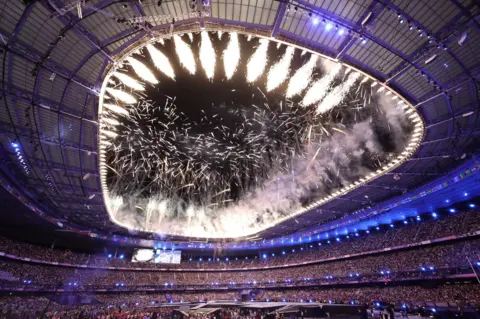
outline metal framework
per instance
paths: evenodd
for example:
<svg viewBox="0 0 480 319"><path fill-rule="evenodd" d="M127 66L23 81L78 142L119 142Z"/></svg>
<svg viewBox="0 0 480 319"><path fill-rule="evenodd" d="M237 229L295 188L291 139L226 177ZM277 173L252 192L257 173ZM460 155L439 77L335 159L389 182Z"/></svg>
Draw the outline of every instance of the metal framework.
<svg viewBox="0 0 480 319"><path fill-rule="evenodd" d="M91 0L79 18L74 10L59 14L51 5L52 1L40 0L26 6L20 1L0 0L0 70L1 74L0 127L0 156L14 163L18 162L11 143L19 144L30 172L25 183L53 201L41 204L47 210L68 217L71 226L111 232L129 233L112 223L98 223L98 215L107 216L100 193L96 145L98 92L105 71L119 54L145 37L170 31L171 23L137 27L124 22L135 17L165 16L186 17L175 21L174 28L198 30L206 24L245 29L304 46L355 66L387 84L410 100L424 117L427 127L425 139L415 156L394 171L325 206L321 215L310 218L310 224L317 224L383 201L424 184L457 166L460 162L455 160L476 150L471 144L480 132L479 126L480 26L479 22L480 6L473 1L442 0L414 2L399 0L360 0L336 1L310 0L211 0L210 17L192 18L191 0L165 1L158 7L157 1ZM25 173L20 164L14 175L4 163L0 169L17 186ZM272 231L290 233L308 225L287 223ZM345 30L344 36L324 27L328 22ZM467 41L460 46L458 37L467 33ZM65 7L61 0L54 0L55 6L60 9ZM425 60L434 55L436 59L427 64Z"/></svg>

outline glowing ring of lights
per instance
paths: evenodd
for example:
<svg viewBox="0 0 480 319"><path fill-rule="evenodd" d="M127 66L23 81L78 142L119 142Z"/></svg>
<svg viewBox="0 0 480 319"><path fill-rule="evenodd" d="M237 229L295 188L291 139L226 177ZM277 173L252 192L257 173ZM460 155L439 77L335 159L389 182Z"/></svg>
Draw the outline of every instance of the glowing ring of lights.
<svg viewBox="0 0 480 319"><path fill-rule="evenodd" d="M401 108L412 126L412 133L409 137L408 143L399 156L388 162L378 169L354 182L335 191L298 210L265 225L260 229L237 236L213 235L193 236L183 233L167 232L163 234L183 237L212 238L249 239L256 238L255 234L295 217L348 193L362 185L394 169L410 158L419 146L423 138L425 126L422 119L414 107L398 94L385 85L377 82L374 78L348 65L334 61L340 65L353 70L359 75L351 81L356 82L360 77L364 77L362 83L368 80L373 82L379 92L383 91L395 101L397 108ZM115 132L104 129L105 122L115 121L106 114L105 109L112 110L115 106L104 102L105 93L115 94L116 98L131 103L131 95L124 95L120 92L115 91L107 87L112 76L116 77L117 68L125 62L136 63L133 54L159 41L163 42L166 36L149 40L133 48L116 61L115 65L109 71L104 80L100 94L99 109L99 162L102 191L105 205L111 221L120 226L131 230L144 232L157 233L158 230L132 226L118 219L111 211L110 193L107 183L107 175L108 165L105 154L106 153L105 140L116 136ZM307 49L285 42L271 39L245 32L236 32L249 37L253 36L260 39L260 44L254 55L266 49L261 47L268 45L269 41L274 42L309 53L313 56L333 61L332 59ZM255 69L256 74L247 74L247 78L253 81L266 70ZM155 83L155 77L145 71L144 82ZM141 83L131 81L127 86L141 90ZM184 67L188 69L193 67L191 58L187 56ZM226 74L233 74L232 70L225 65ZM208 78L212 77L211 71L205 69ZM171 77L171 70L163 70L164 73ZM216 29L209 29L201 32L220 31ZM179 40L178 32L174 36L175 41ZM274 86L279 84L270 82L266 85ZM304 99L310 89L304 88L305 93ZM208 49L205 49L203 54L209 54ZM326 83L313 83L320 86ZM124 83L130 79L123 79ZM124 112L119 109L113 111ZM182 44L175 42L177 46ZM199 54L202 54L202 47ZM192 69L192 73L196 72Z"/></svg>

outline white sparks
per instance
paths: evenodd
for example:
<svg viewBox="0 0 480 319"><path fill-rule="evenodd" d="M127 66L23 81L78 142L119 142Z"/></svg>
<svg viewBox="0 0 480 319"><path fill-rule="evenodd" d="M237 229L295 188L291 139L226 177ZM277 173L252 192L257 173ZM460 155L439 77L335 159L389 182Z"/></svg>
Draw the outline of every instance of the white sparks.
<svg viewBox="0 0 480 319"><path fill-rule="evenodd" d="M222 31L218 31L217 33L219 41L220 40L221 40L223 33Z"/></svg>
<svg viewBox="0 0 480 319"><path fill-rule="evenodd" d="M118 136L118 134L114 132L106 130L102 130L101 134L102 134L107 137L114 138L117 136Z"/></svg>
<svg viewBox="0 0 480 319"><path fill-rule="evenodd" d="M203 67L206 73L207 79L213 79L215 70L216 59L216 55L209 36L208 32L204 31L201 34L201 44L199 54L200 60Z"/></svg>
<svg viewBox="0 0 480 319"><path fill-rule="evenodd" d="M157 49L152 45L147 45L147 49L155 66L158 70L162 72L169 77L173 79L175 79L175 74L173 68L170 63L168 59L162 52Z"/></svg>
<svg viewBox="0 0 480 319"><path fill-rule="evenodd" d="M160 38L158 42L162 45L166 44L165 43L163 38L161 38L161 40Z"/></svg>
<svg viewBox="0 0 480 319"><path fill-rule="evenodd" d="M193 42L193 35L191 32L187 34L190 40L190 42Z"/></svg>
<svg viewBox="0 0 480 319"><path fill-rule="evenodd" d="M303 106L308 106L317 102L323 99L327 94L330 89L335 77L339 72L343 66L340 64L336 64L334 68L330 72L326 74L320 79L312 84L306 93L302 102Z"/></svg>
<svg viewBox="0 0 480 319"><path fill-rule="evenodd" d="M267 91L270 91L276 88L285 81L290 72L290 67L291 61L293 57L294 51L294 47L288 46L284 55L278 63L272 66L268 74L267 83Z"/></svg>
<svg viewBox="0 0 480 319"><path fill-rule="evenodd" d="M258 77L262 75L265 69L267 62L267 55L269 40L265 39L260 39L260 44L254 53L251 57L247 65L247 81L251 83L258 79Z"/></svg>
<svg viewBox="0 0 480 319"><path fill-rule="evenodd" d="M179 58L180 62L191 74L195 74L196 72L196 68L195 59L193 53L191 49L179 36L175 35L174 36L174 40L176 52Z"/></svg>
<svg viewBox="0 0 480 319"><path fill-rule="evenodd" d="M136 103L136 99L131 95L123 91L116 89L111 88L107 88L107 92L117 99L123 102L128 104L132 104Z"/></svg>
<svg viewBox="0 0 480 319"><path fill-rule="evenodd" d="M310 83L313 70L317 62L318 56L316 55L312 55L309 61L304 65L291 77L287 90L286 97L290 98L299 93L303 91L308 85Z"/></svg>
<svg viewBox="0 0 480 319"><path fill-rule="evenodd" d="M129 112L123 108L114 104L103 104L104 107L109 110L115 113L122 115L128 116L129 114Z"/></svg>
<svg viewBox="0 0 480 319"><path fill-rule="evenodd" d="M253 36L249 34L247 38L247 41L251 41L252 37Z"/></svg>
<svg viewBox="0 0 480 319"><path fill-rule="evenodd" d="M228 45L223 54L224 66L225 72L227 79L231 79L237 68L238 64L240 60L240 49L239 44L238 37L237 33L230 33L230 40Z"/></svg>
<svg viewBox="0 0 480 319"><path fill-rule="evenodd" d="M114 126L119 125L119 122L116 120L112 118L105 117L101 119L106 123L106 124Z"/></svg>
<svg viewBox="0 0 480 319"><path fill-rule="evenodd" d="M354 72L349 75L346 81L343 82L332 90L325 98L317 107L317 113L324 113L328 111L337 105L342 102L345 97L360 76L359 72Z"/></svg>
<svg viewBox="0 0 480 319"><path fill-rule="evenodd" d="M276 47L278 50L281 46L281 42L278 42Z"/></svg>
<svg viewBox="0 0 480 319"><path fill-rule="evenodd" d="M128 57L127 60L131 65L138 76L147 82L151 83L152 84L157 84L159 83L154 74L141 62L132 57Z"/></svg>
<svg viewBox="0 0 480 319"><path fill-rule="evenodd" d="M303 50L301 54L301 56L304 56L306 54L306 50Z"/></svg>
<svg viewBox="0 0 480 319"><path fill-rule="evenodd" d="M116 72L112 75L115 77L119 80L125 85L135 90L142 91L146 90L145 89L145 87L138 82L138 81L123 73L120 73Z"/></svg>

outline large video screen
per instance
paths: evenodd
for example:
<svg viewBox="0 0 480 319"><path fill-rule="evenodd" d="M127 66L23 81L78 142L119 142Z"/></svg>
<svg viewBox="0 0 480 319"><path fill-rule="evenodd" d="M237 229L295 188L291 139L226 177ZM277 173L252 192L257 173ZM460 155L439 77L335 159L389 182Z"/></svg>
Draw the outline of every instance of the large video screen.
<svg viewBox="0 0 480 319"><path fill-rule="evenodd" d="M180 264L181 260L181 251L172 251L164 250L166 251L161 250L157 250L157 252L155 256L155 263L177 264Z"/></svg>
<svg viewBox="0 0 480 319"><path fill-rule="evenodd" d="M179 264L181 260L181 251L164 250L144 249L135 249L132 258L132 262L141 262L154 263L175 264Z"/></svg>

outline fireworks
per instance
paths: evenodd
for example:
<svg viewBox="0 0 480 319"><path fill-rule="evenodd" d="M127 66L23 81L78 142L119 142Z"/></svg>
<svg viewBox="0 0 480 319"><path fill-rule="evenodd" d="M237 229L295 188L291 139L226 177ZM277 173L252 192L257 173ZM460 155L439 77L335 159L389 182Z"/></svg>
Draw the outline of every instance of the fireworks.
<svg viewBox="0 0 480 319"><path fill-rule="evenodd" d="M323 99L329 90L334 80L336 75L338 74L341 69L341 65L337 64L332 71L323 76L321 79L312 84L312 85L307 92L303 100L303 105L308 106L317 102Z"/></svg>
<svg viewBox="0 0 480 319"><path fill-rule="evenodd" d="M267 91L270 91L276 88L285 81L290 71L290 67L291 61L293 57L294 52L294 48L289 46L286 50L286 52L280 61L270 69L267 80Z"/></svg>
<svg viewBox="0 0 480 319"><path fill-rule="evenodd" d="M200 55L200 60L205 71L208 79L212 79L214 76L216 60L216 55L209 36L208 32L203 31L201 35L202 42L201 43L199 55ZM218 36L221 37L221 35Z"/></svg>
<svg viewBox="0 0 480 319"><path fill-rule="evenodd" d="M258 47L255 52L250 59L247 66L247 82L254 82L258 77L262 75L265 69L267 61L267 53L269 42L269 40L265 39L260 39L259 41L260 43Z"/></svg>
<svg viewBox="0 0 480 319"><path fill-rule="evenodd" d="M136 99L131 95L123 91L116 89L111 88L107 88L107 92L117 99L127 104L132 104L136 103Z"/></svg>
<svg viewBox="0 0 480 319"><path fill-rule="evenodd" d="M174 36L175 49L182 65L189 71L192 75L196 73L196 68L195 59L190 47L179 37L179 36L175 35Z"/></svg>
<svg viewBox="0 0 480 319"><path fill-rule="evenodd" d="M350 74L345 82L333 89L317 107L317 113L324 113L328 111L340 103L344 99L346 95L358 79L360 74L356 72Z"/></svg>
<svg viewBox="0 0 480 319"><path fill-rule="evenodd" d="M297 94L301 93L308 85L310 83L313 70L316 65L319 56L312 55L307 63L298 70L290 80L289 83L286 94L286 98L290 98Z"/></svg>
<svg viewBox="0 0 480 319"><path fill-rule="evenodd" d="M113 76L120 80L122 83L131 88L134 90L142 91L146 90L144 89L146 88L137 81L129 76L125 74L116 72L116 73L113 74Z"/></svg>
<svg viewBox="0 0 480 319"><path fill-rule="evenodd" d="M137 75L144 80L152 84L157 84L159 83L155 76L144 64L132 57L128 57L127 60L132 66L132 67Z"/></svg>
<svg viewBox="0 0 480 319"><path fill-rule="evenodd" d="M228 46L223 54L224 66L225 72L227 79L231 79L237 68L238 64L240 60L240 49L239 44L238 37L237 33L230 33L230 40Z"/></svg>
<svg viewBox="0 0 480 319"><path fill-rule="evenodd" d="M220 41L229 41L222 58L225 76L215 75L216 59L215 49L208 32L201 32L198 57L207 79L191 91L188 87L182 88L182 93L200 95L188 100L197 111L193 117L181 109L181 97L162 91L164 86L156 86L155 69L178 82L196 73L195 51L177 35L165 43L167 52L173 45L177 56L169 58L151 44L146 45L150 62L126 57L136 74L116 72L111 75L120 81L106 79L106 94L116 102L103 103L100 126L100 151L102 185L108 186L107 207L114 220L129 227L163 233L202 237L237 237L255 233L310 205L321 196L336 194L346 181L357 181L376 170L390 158L374 134L379 130L394 140L405 141L411 127L404 126L399 130L390 131L389 126L397 126L391 108L405 108L400 103L382 104L368 79L335 63L326 64L322 61L323 68L317 67L319 56L305 54L287 45L285 52L269 63L268 55L269 39L259 39L259 45L250 52L240 50L239 36L234 32L226 36L216 33ZM224 92L209 92L208 87L220 82L234 86L231 97ZM208 111L201 102L208 94L223 96L226 100L210 104ZM408 109L409 117L398 120L420 123L413 110ZM410 140L417 142L422 134L416 128ZM237 90L247 93L248 99L235 96ZM262 77L266 78L266 84L250 85ZM245 56L246 66L239 67L242 52ZM232 77L238 70L245 70L241 77ZM284 90L282 84L293 73ZM151 97L150 91L163 92ZM299 58L308 61L299 66ZM312 76L318 79L311 86ZM398 153L412 149L398 149Z"/></svg>
<svg viewBox="0 0 480 319"><path fill-rule="evenodd" d="M128 111L123 108L113 104L104 103L103 105L106 109L118 114L122 115L127 116L129 115Z"/></svg>
<svg viewBox="0 0 480 319"><path fill-rule="evenodd" d="M158 50L152 45L147 45L147 49L156 68L172 79L176 78L175 77L175 74L173 69L168 59L162 52Z"/></svg>

